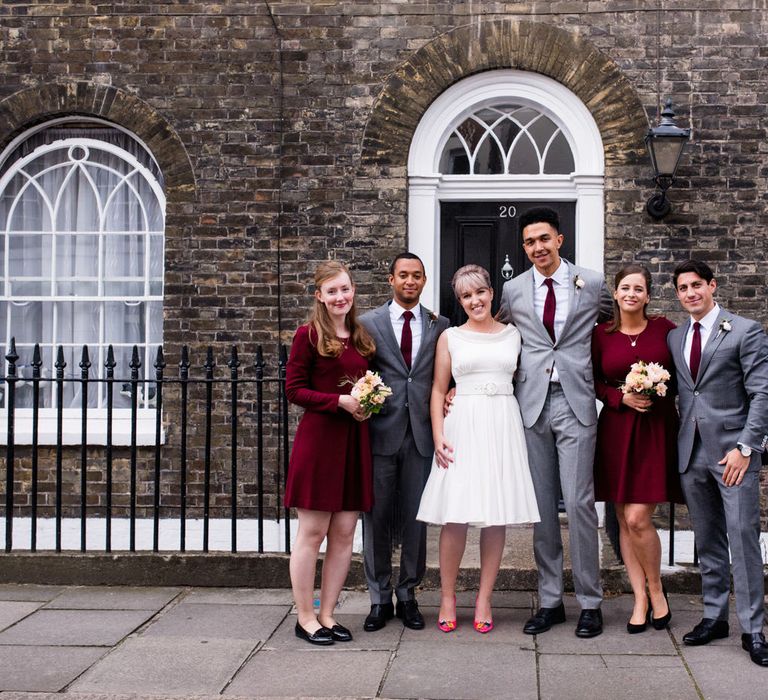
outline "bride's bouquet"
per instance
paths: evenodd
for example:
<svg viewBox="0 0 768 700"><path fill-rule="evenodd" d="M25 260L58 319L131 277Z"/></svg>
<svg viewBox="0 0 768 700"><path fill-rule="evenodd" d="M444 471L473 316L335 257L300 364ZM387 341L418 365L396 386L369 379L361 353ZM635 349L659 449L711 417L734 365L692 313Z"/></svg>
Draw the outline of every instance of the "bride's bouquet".
<svg viewBox="0 0 768 700"><path fill-rule="evenodd" d="M636 393L652 396L664 397L666 395L669 381L671 377L670 373L660 363L647 363L642 360L631 365L630 370L620 388L623 394Z"/></svg>
<svg viewBox="0 0 768 700"><path fill-rule="evenodd" d="M367 417L374 415L379 413L386 399L393 394L390 387L385 384L378 373L369 370L355 382L348 380L344 383L352 384L352 388L350 394L359 401L361 406Z"/></svg>

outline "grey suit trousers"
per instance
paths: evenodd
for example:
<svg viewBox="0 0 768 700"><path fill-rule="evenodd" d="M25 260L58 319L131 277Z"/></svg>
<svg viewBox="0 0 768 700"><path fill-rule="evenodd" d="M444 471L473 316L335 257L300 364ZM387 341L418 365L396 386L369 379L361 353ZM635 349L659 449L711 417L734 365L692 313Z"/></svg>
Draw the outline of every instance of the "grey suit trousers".
<svg viewBox="0 0 768 700"><path fill-rule="evenodd" d="M549 608L559 606L563 596L563 549L558 510L561 485L568 519L569 545L576 596L583 610L599 608L602 600L599 563L598 521L594 503L593 468L597 424L586 426L580 423L571 409L559 384L551 383L542 413L532 427L525 430L530 465L541 521L534 525L534 552L538 573L540 606Z"/></svg>
<svg viewBox="0 0 768 700"><path fill-rule="evenodd" d="M704 606L703 617L719 620L728 620L731 559L737 614L744 633L762 632L764 620L764 586L760 536L759 471L752 468L747 471L740 485L728 487L722 483L723 466L711 462L702 446L701 440L697 435L687 471L681 473L681 481L692 521L699 558Z"/></svg>
<svg viewBox="0 0 768 700"><path fill-rule="evenodd" d="M364 568L372 604L390 603L392 599L392 539L395 523L393 515L396 502L400 506L399 520L402 525L402 541L399 576L395 591L398 600L404 601L414 599L414 590L420 583L426 570L426 524L416 520L421 497L430 469L432 458L423 456L418 452L409 424L401 448L393 455L373 455L373 466L374 505L372 511L363 515L364 533Z"/></svg>

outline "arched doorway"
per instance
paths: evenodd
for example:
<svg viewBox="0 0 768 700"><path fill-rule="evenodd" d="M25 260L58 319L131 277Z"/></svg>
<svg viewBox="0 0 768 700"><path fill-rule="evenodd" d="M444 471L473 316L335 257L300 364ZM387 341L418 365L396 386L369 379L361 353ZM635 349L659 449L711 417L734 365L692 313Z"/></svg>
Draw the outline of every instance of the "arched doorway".
<svg viewBox="0 0 768 700"><path fill-rule="evenodd" d="M578 264L600 270L603 265L604 216L603 211L604 155L602 139L593 115L576 95L559 82L537 73L515 70L492 70L463 79L443 92L424 113L414 133L408 157L409 193L408 236L410 250L421 256L429 272L429 282L422 298L426 304L445 312L451 300L446 277L455 267L472 261L487 265L499 286L510 269L501 272L508 255L515 275L527 267L517 235L517 217L529 207L548 203L560 211L567 243L565 254Z"/></svg>

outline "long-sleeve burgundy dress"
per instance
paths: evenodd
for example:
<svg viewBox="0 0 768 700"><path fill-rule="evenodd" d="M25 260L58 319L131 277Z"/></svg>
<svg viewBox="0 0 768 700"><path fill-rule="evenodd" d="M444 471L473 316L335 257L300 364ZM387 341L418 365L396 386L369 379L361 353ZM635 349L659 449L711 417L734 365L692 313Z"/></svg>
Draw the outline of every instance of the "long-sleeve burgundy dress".
<svg viewBox="0 0 768 700"><path fill-rule="evenodd" d="M351 385L343 382L347 379L357 380L368 370L368 361L350 344L338 358L320 356L316 348L317 338L315 330L306 325L296 330L286 371L286 393L289 401L305 409L295 435L288 471L285 506L330 512L347 511L369 511L373 505L372 461L367 422L357 422L350 413L338 407L338 395L350 393Z"/></svg>
<svg viewBox="0 0 768 700"><path fill-rule="evenodd" d="M609 322L598 325L593 332L592 351L596 393L603 406L599 417L595 458L595 500L619 503L637 503L682 502L676 451L678 419L674 401L674 375L666 398L654 397L651 411L641 413L622 404L622 394L619 388L624 382L632 364L639 361L659 363L673 374L674 370L671 356L667 348L666 337L675 324L663 317L649 319L646 329L638 336L629 336L619 331L606 333Z"/></svg>

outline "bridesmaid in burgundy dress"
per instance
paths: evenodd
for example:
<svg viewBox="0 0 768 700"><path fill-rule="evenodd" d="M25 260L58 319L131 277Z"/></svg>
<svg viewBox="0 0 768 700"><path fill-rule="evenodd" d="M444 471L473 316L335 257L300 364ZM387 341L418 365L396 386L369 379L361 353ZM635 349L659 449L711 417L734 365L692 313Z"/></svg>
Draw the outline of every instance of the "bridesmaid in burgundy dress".
<svg viewBox="0 0 768 700"><path fill-rule="evenodd" d="M290 559L291 582L297 611L296 636L313 644L325 645L352 640L350 631L335 621L333 614L350 566L353 540L359 511L369 511L373 504L372 463L366 416L357 400L349 394L351 387L347 380L356 380L367 371L369 358L375 353L375 344L363 326L356 321L354 299L355 289L347 267L338 261L320 263L315 274L315 301L309 322L296 331L287 366L286 393L289 401L306 409L296 432L288 472L284 505L298 509L298 531ZM315 615L313 604L316 563L321 543L328 537L322 576L319 614Z"/></svg>
<svg viewBox="0 0 768 700"><path fill-rule="evenodd" d="M664 317L648 317L646 310L651 291L651 275L643 265L627 265L615 275L614 320L595 326L592 347L596 393L603 406L599 418L595 462L595 499L614 503L620 530L620 548L635 598L633 612L627 624L628 633L643 632L649 622L656 629L664 629L672 616L660 577L661 543L651 518L658 503L667 501L682 502L677 466L676 445L678 418L674 402L674 393L670 388L665 397L651 397L636 393L623 394L619 387L623 384L632 364L639 361L659 363L668 371L673 372L672 358L667 348L666 336L675 325Z"/></svg>

